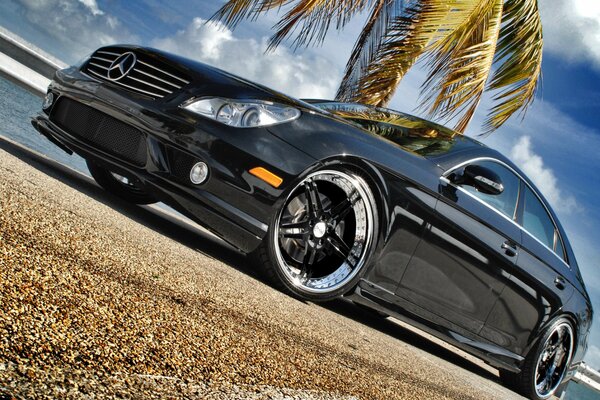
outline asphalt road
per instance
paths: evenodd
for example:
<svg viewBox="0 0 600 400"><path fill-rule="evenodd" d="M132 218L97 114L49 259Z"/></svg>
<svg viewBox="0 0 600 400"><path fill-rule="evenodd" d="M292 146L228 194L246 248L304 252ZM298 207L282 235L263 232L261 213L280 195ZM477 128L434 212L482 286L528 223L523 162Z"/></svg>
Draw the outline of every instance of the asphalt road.
<svg viewBox="0 0 600 400"><path fill-rule="evenodd" d="M521 398L499 384L496 370L442 342L390 318L383 319L341 300L321 305L297 301L271 288L243 255L184 218L157 206L134 207L101 190L90 178L0 137L0 398L144 398L277 399L516 399Z"/></svg>

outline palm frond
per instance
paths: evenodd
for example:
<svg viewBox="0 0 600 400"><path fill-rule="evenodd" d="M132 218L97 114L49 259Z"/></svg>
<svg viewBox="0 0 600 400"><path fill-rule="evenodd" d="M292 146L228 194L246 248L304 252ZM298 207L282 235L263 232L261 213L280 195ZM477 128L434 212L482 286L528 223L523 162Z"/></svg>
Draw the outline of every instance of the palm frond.
<svg viewBox="0 0 600 400"><path fill-rule="evenodd" d="M496 51L496 47L502 20L503 0L484 0L473 3L474 7L465 9L465 19L447 35L439 40L427 50L428 64L430 72L422 88L422 93L426 93L420 107L428 106L430 115L448 119L461 115L454 128L459 132L463 132L473 116L479 104L489 76Z"/></svg>
<svg viewBox="0 0 600 400"><path fill-rule="evenodd" d="M276 47L285 39L297 30L298 32L293 40L292 47L296 48L322 42L333 22L337 30L341 29L353 17L379 0L230 0L211 17L211 20L218 20L233 28L244 19L255 18L260 14L276 8L287 6L291 7L274 27L276 32L270 39L268 49L270 50ZM387 0L391 2L398 0Z"/></svg>
<svg viewBox="0 0 600 400"><path fill-rule="evenodd" d="M449 29L448 25L452 20L452 15L463 0L415 0L408 4L401 16L397 18L392 24L384 42L374 56L372 61L360 78L359 84L354 87L347 97L354 101L379 106L385 106L391 99L402 78L424 52L429 44Z"/></svg>
<svg viewBox="0 0 600 400"><path fill-rule="evenodd" d="M331 110L329 111L345 119L356 122L364 128L380 136L393 136L397 137L403 135L413 137L411 138L419 137L427 139L441 139L447 141L461 134L446 128L434 125L430 122L404 114L392 113L379 109L371 109L364 112L337 110Z"/></svg>
<svg viewBox="0 0 600 400"><path fill-rule="evenodd" d="M379 0L373 4L371 13L355 45L346 67L345 73L335 98L340 101L345 101L351 99L353 94L357 91L361 79L368 70L373 62L394 22L397 18L401 16L404 8L404 1L388 0Z"/></svg>
<svg viewBox="0 0 600 400"><path fill-rule="evenodd" d="M350 19L375 2L377 0L299 0L295 6L275 25L276 32L271 38L269 42L269 50L276 47L293 32L298 28L298 31L292 43L292 47L296 49L300 47L307 46L316 43L321 43L324 39L333 21L337 30L343 28Z"/></svg>
<svg viewBox="0 0 600 400"><path fill-rule="evenodd" d="M275 26L276 33L270 38L269 49L276 47L284 40L293 37L292 47L296 48L322 42L332 25L339 30L358 13L370 8L370 15L356 44L346 68L344 78L336 96L337 100L352 101L384 107L391 99L404 75L422 56L427 62L429 73L421 89L420 107L428 110L430 115L448 120L459 119L454 128L462 132L471 120L486 90L497 91L494 100L496 104L489 112L485 127L489 131L496 129L518 111L525 112L533 100L540 80L543 39L537 0L229 0L213 17L232 27L242 20L255 17L272 9L284 7L287 11ZM490 78L493 65L498 67Z"/></svg>
<svg viewBox="0 0 600 400"><path fill-rule="evenodd" d="M343 110L328 110L332 113L343 118L351 120L364 120L392 125L402 127L415 129L424 128L430 129L432 133L425 136L435 137L439 133L431 127L431 123L417 118L412 118L406 115L395 113L386 112L381 109L370 109L367 111L357 111L353 110L349 111Z"/></svg>
<svg viewBox="0 0 600 400"><path fill-rule="evenodd" d="M220 8L209 20L218 20L233 28L243 20L249 18L258 16L258 14L280 7L292 0L230 0Z"/></svg>
<svg viewBox="0 0 600 400"><path fill-rule="evenodd" d="M524 114L534 98L541 76L543 38L541 20L538 9L537 0L506 0L502 26L499 39L495 63L500 65L494 74L488 86L488 90L502 90L493 98L498 104L491 109L484 127L487 132L491 132L503 124L516 112L520 110Z"/></svg>

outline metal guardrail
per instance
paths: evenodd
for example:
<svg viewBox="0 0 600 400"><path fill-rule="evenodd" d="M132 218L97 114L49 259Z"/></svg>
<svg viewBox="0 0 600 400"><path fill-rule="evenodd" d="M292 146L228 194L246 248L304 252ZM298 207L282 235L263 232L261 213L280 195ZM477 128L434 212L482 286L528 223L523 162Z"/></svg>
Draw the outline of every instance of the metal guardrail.
<svg viewBox="0 0 600 400"><path fill-rule="evenodd" d="M583 363L580 366L572 379L572 380L576 382L584 385L596 390L596 391L600 392L600 372L588 366Z"/></svg>
<svg viewBox="0 0 600 400"><path fill-rule="evenodd" d="M56 70L64 68L68 66L63 62L50 55L27 41L4 28L0 27L0 75L7 79L39 96L44 96L48 85Z"/></svg>
<svg viewBox="0 0 600 400"><path fill-rule="evenodd" d="M0 26L0 75L6 78L39 96L44 96L48 85L56 70L64 68L68 65L59 60L20 37ZM582 363L572 379L576 382L600 392L600 372L593 369Z"/></svg>

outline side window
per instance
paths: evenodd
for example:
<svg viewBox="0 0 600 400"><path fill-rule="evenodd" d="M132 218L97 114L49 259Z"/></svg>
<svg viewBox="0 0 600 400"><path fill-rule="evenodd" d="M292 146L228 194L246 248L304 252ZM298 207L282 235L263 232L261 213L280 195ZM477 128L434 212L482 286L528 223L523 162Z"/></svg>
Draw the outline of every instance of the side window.
<svg viewBox="0 0 600 400"><path fill-rule="evenodd" d="M554 236L555 228L553 223L545 208L538 198L529 187L526 186L525 190L523 216L523 228L549 248L554 250ZM558 254L562 257L562 254Z"/></svg>
<svg viewBox="0 0 600 400"><path fill-rule="evenodd" d="M486 203L506 216L510 219L514 219L519 192L520 180L511 170L496 162L492 161L478 161L470 164L484 167L490 169L498 175L502 181L504 188L502 193L495 195L483 193L479 191L472 186L468 185L461 185L460 187ZM464 167L454 172L462 175Z"/></svg>

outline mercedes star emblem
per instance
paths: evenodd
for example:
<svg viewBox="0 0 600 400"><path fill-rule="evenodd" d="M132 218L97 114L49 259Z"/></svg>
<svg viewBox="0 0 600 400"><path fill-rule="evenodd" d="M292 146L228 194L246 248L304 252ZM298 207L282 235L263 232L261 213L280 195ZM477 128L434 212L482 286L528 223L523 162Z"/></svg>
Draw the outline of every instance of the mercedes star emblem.
<svg viewBox="0 0 600 400"><path fill-rule="evenodd" d="M137 59L134 53L130 52L126 52L113 61L110 66L108 70L107 76L109 80L117 81L121 79L126 76L132 70L136 63Z"/></svg>

